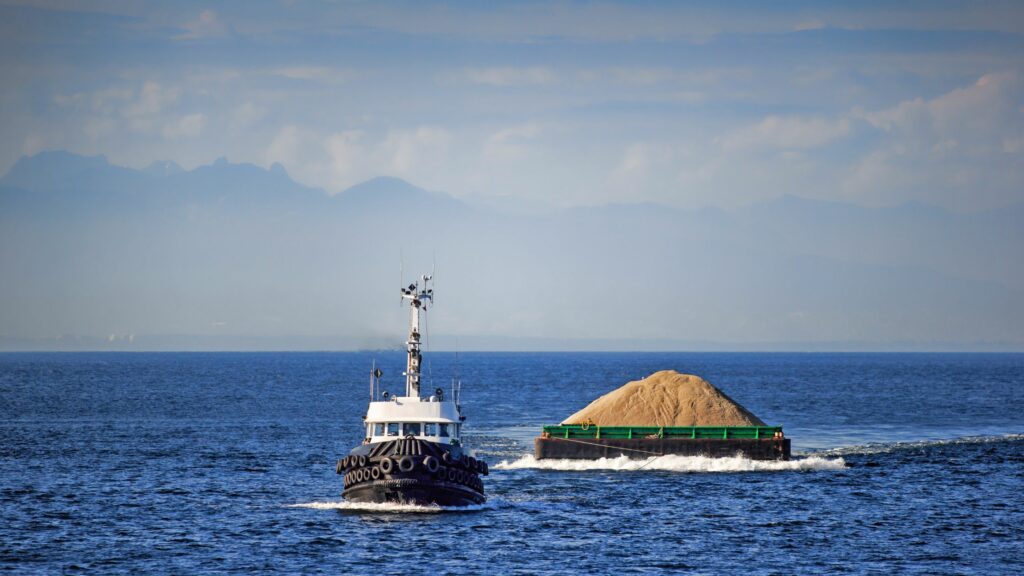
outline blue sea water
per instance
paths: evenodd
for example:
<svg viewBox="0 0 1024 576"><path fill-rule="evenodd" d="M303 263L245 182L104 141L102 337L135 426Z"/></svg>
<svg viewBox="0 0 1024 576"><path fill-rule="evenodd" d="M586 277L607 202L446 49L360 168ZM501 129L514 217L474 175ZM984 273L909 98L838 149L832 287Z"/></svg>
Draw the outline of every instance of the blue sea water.
<svg viewBox="0 0 1024 576"><path fill-rule="evenodd" d="M371 360L383 366L385 387L401 390L402 357L399 353L0 354L0 571L23 573L286 573L423 574L688 573L717 574L1024 574L1024 355L914 354L477 353L428 355L428 386L448 386L456 370L462 382L468 446L491 464L487 505L463 510L353 505L342 501L333 463L360 440ZM667 457L655 461L537 462L527 455L541 424L557 422L604 392L651 372L669 368L702 375L770 424L783 424L798 456L790 463Z"/></svg>

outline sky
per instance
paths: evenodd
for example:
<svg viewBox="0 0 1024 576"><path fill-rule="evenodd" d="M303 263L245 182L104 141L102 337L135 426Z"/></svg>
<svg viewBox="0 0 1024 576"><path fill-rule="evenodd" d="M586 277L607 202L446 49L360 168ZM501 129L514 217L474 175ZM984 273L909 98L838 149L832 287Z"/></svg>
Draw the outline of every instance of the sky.
<svg viewBox="0 0 1024 576"><path fill-rule="evenodd" d="M563 207L648 202L683 208L744 206L789 194L871 207L921 203L962 213L1001 208L1024 201L1024 6L1019 2L524 2L262 2L0 1L0 174L22 157L50 149L105 156L114 164L138 168L166 159L192 169L221 157L266 167L280 162L296 181L334 194L374 176L393 176L464 199L491 198L528 205Z"/></svg>
<svg viewBox="0 0 1024 576"><path fill-rule="evenodd" d="M1013 1L484 2L0 0L0 296L0 349L122 347L126 349L331 349L388 346L400 341L405 321L393 298L401 258L410 277L440 264L444 303L436 335L448 348L500 349L1023 350L1024 334L1024 3Z"/></svg>

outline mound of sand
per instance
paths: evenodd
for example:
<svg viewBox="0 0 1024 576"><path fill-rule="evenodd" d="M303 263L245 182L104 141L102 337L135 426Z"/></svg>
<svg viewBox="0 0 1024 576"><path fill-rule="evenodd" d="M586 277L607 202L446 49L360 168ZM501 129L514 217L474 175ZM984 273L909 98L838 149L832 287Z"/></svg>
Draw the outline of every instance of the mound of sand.
<svg viewBox="0 0 1024 576"><path fill-rule="evenodd" d="M638 381L633 381L600 397L578 412L566 419L562 424L583 424L588 422L600 426L765 426L762 421L708 382L697 376L684 374L671 370L663 370Z"/></svg>

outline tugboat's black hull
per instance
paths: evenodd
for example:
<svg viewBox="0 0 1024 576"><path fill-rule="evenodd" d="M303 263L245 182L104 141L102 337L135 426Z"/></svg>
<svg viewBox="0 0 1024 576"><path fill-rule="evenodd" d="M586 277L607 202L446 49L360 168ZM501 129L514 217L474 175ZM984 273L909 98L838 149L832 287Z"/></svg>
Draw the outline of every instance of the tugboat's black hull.
<svg viewBox="0 0 1024 576"><path fill-rule="evenodd" d="M458 448L413 438L405 438L377 444L360 446L338 464L338 474L344 473L344 498L349 501L375 503L396 503L449 506L466 506L486 502L481 474L485 475L489 472L485 463L463 454Z"/></svg>
<svg viewBox="0 0 1024 576"><path fill-rule="evenodd" d="M432 479L425 480L408 478L395 478L368 482L345 490L342 495L346 500L354 502L383 503L400 503L457 507L481 504L486 501L486 496L470 488L447 482L436 481Z"/></svg>

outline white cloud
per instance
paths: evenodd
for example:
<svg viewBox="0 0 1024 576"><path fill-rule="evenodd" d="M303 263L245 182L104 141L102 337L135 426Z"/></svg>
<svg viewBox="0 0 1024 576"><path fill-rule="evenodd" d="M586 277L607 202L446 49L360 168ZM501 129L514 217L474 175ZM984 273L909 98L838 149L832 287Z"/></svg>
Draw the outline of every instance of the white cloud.
<svg viewBox="0 0 1024 576"><path fill-rule="evenodd" d="M165 124L162 130L162 134L165 139L194 138L201 134L206 124L206 115L199 113L196 113L183 116Z"/></svg>
<svg viewBox="0 0 1024 576"><path fill-rule="evenodd" d="M280 128L264 153L264 161L268 166L278 161L291 171L301 171L303 166L308 162L308 156L303 153L303 148L309 145L310 141L319 140L316 134L295 125L288 124Z"/></svg>
<svg viewBox="0 0 1024 576"><path fill-rule="evenodd" d="M36 133L31 133L23 141L21 150L23 154L31 156L46 149L48 145L48 143L45 137Z"/></svg>
<svg viewBox="0 0 1024 576"><path fill-rule="evenodd" d="M472 83L502 87L549 84L556 80L556 76L553 71L545 67L526 67L522 68L510 67L493 67L489 68L469 68L462 71L461 78Z"/></svg>
<svg viewBox="0 0 1024 576"><path fill-rule="evenodd" d="M802 149L817 148L848 135L852 126L848 118L829 119L814 117L807 118L796 116L772 116L767 117L757 124L740 129L721 138L721 143L726 150L738 150L756 148Z"/></svg>
<svg viewBox="0 0 1024 576"><path fill-rule="evenodd" d="M635 142L625 148L618 163L611 171L608 183L614 187L612 199L626 191L634 200L649 199L660 194L671 193L666 189L675 187L671 173L679 168L675 164L680 152L670 144L650 142Z"/></svg>
<svg viewBox="0 0 1024 576"><path fill-rule="evenodd" d="M522 160L527 154L528 150L525 142L536 138L541 132L540 126L534 122L529 122L524 124L508 127L497 131L488 136L483 147L483 157L489 160L504 161Z"/></svg>
<svg viewBox="0 0 1024 576"><path fill-rule="evenodd" d="M234 130L239 130L247 128L255 124L264 118L268 111L265 107L259 106L251 101L247 101L231 110L229 115L231 124Z"/></svg>
<svg viewBox="0 0 1024 576"><path fill-rule="evenodd" d="M158 82L146 81L132 98L120 112L127 121L130 128L138 132L151 132L161 125L161 116L167 108L171 107L177 103L181 94L180 89L173 87L163 87ZM122 96L115 90L113 96L99 95L96 99L98 109L103 110L109 109L106 105L110 98L116 102Z"/></svg>
<svg viewBox="0 0 1024 576"><path fill-rule="evenodd" d="M628 84L651 85L670 81L678 78L679 74L674 70L670 68L630 67L617 67L610 70L611 77L617 81Z"/></svg>
<svg viewBox="0 0 1024 576"><path fill-rule="evenodd" d="M1019 189L1024 183L1016 156L1024 129L1024 115L1019 108L1022 87L1019 75L1012 73L984 75L971 85L954 89L931 99L917 98L904 101L892 107L875 111L854 111L853 116L861 118L885 136L883 142L853 166L841 187L849 197L871 201L894 191L910 191L922 200L936 202L955 209L979 208L1021 199Z"/></svg>
<svg viewBox="0 0 1024 576"><path fill-rule="evenodd" d="M363 130L353 129L325 134L314 129L289 124L280 128L261 155L264 166L279 162L299 181L309 185L322 187L330 193L336 193L364 180L381 175L396 175L408 178L418 184L428 183L432 175L445 172L449 167L447 155L451 137L450 133L438 127L422 126L405 130L393 130L378 138L373 138Z"/></svg>
<svg viewBox="0 0 1024 576"><path fill-rule="evenodd" d="M672 158L671 149L667 147L654 145L647 143L634 143L627 147L615 172L620 175L633 177L645 175L653 164L667 162Z"/></svg>
<svg viewBox="0 0 1024 576"><path fill-rule="evenodd" d="M955 89L930 100L919 98L902 102L891 108L859 114L871 125L898 138L906 145L917 149L948 150L959 148L966 153L976 152L987 153L1002 149L1005 138L1012 138L1019 134L1024 119L1017 108L1021 90L1020 76L1013 73L986 74L969 86ZM951 148L948 142L956 142L960 145Z"/></svg>
<svg viewBox="0 0 1024 576"><path fill-rule="evenodd" d="M225 36L227 32L227 28L220 20L216 12L209 10L203 10L196 19L188 22L181 26L186 32L175 37L175 39L182 40L190 40L212 38Z"/></svg>
<svg viewBox="0 0 1024 576"><path fill-rule="evenodd" d="M392 131L382 144L380 149L387 161L387 166L396 173L405 174L428 163L437 164L445 156L451 137L447 131L438 127L422 126L411 131Z"/></svg>
<svg viewBox="0 0 1024 576"><path fill-rule="evenodd" d="M364 133L358 130L351 130L333 134L328 137L325 143L325 148L330 161L331 181L327 189L334 190L342 190L358 182L361 178L370 176L365 171L367 164L366 152L362 144Z"/></svg>
<svg viewBox="0 0 1024 576"><path fill-rule="evenodd" d="M793 26L793 30L799 32L799 31L816 30L825 28L827 26L825 22L817 18L811 18L811 19L802 21Z"/></svg>
<svg viewBox="0 0 1024 576"><path fill-rule="evenodd" d="M126 112L126 116L141 116L159 114L166 106L176 103L180 95L180 90L176 88L166 88L153 81L149 81L144 83L139 91L133 104Z"/></svg>
<svg viewBox="0 0 1024 576"><path fill-rule="evenodd" d="M82 126L82 130L88 139L95 143L115 133L118 123L112 118L108 116L88 116L83 121Z"/></svg>
<svg viewBox="0 0 1024 576"><path fill-rule="evenodd" d="M332 67L318 66L293 66L291 67L278 68L270 71L274 75L295 80L315 81L334 84L338 84L349 80L354 73L350 70Z"/></svg>

